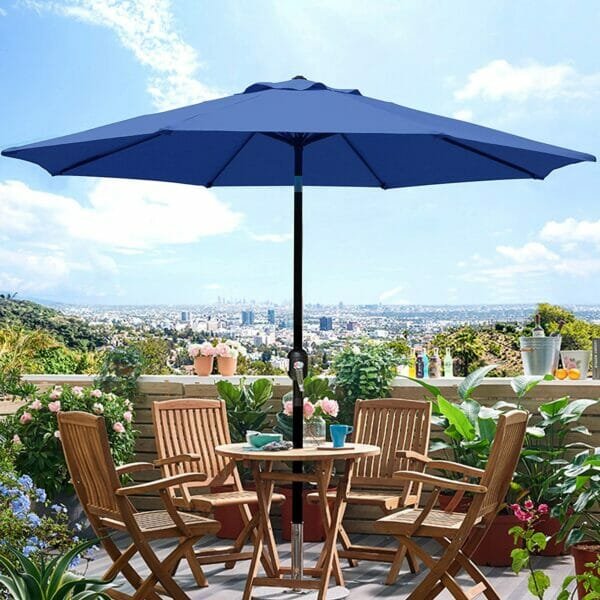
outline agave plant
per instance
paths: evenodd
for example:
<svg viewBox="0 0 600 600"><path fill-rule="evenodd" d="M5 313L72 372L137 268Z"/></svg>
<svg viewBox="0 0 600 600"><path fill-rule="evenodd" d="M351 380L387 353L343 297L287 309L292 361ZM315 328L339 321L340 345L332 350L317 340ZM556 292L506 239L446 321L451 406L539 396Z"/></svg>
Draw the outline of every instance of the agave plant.
<svg viewBox="0 0 600 600"><path fill-rule="evenodd" d="M7 546L8 554L13 556L11 560L5 556L0 555L0 583L8 592L9 596L14 600L111 600L107 592L112 586L110 582L98 579L87 578L69 571L69 567L74 559L94 545L94 541L86 541L76 546L64 555L57 555L47 561L42 558L38 564L13 547Z"/></svg>

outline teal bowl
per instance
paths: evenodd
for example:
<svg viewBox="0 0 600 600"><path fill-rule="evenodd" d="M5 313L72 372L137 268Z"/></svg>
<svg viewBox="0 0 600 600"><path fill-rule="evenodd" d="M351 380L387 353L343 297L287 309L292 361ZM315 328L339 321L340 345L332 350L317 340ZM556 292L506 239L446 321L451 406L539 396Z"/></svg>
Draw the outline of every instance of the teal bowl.
<svg viewBox="0 0 600 600"><path fill-rule="evenodd" d="M256 433L247 436L247 440L252 446L256 448L260 448L269 443L274 442L281 442L283 438L282 434L276 433Z"/></svg>

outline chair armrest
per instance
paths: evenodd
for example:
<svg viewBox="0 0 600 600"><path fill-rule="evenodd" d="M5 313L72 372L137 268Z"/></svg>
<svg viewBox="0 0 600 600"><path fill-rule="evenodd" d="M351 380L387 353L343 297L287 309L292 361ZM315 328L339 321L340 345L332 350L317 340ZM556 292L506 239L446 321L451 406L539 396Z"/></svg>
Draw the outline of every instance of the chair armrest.
<svg viewBox="0 0 600 600"><path fill-rule="evenodd" d="M410 459L419 461L423 463L430 463L432 459L418 452L411 450L398 450L396 453L396 457L399 458Z"/></svg>
<svg viewBox="0 0 600 600"><path fill-rule="evenodd" d="M155 466L161 466L184 462L188 462L201 459L201 455L188 453L173 456L155 460L154 463Z"/></svg>
<svg viewBox="0 0 600 600"><path fill-rule="evenodd" d="M153 470L155 468L154 464L147 462L137 462L123 465L116 467L117 475L122 476L120 475L136 472L149 470Z"/></svg>
<svg viewBox="0 0 600 600"><path fill-rule="evenodd" d="M427 469L438 469L440 470L457 472L472 477L481 478L485 472L484 470L470 466L450 461L440 460L436 460L434 459L427 463Z"/></svg>
<svg viewBox="0 0 600 600"><path fill-rule="evenodd" d="M396 471L393 476L398 479L430 484L438 488L449 489L466 492L477 493L481 494L487 492L487 487L477 484L473 484L462 481L452 480L415 471Z"/></svg>
<svg viewBox="0 0 600 600"><path fill-rule="evenodd" d="M197 482L198 483L206 481L207 477L206 474L191 472L177 475L146 483L123 487L117 489L116 494L125 496L132 495L142 494L164 490L169 488L187 483Z"/></svg>

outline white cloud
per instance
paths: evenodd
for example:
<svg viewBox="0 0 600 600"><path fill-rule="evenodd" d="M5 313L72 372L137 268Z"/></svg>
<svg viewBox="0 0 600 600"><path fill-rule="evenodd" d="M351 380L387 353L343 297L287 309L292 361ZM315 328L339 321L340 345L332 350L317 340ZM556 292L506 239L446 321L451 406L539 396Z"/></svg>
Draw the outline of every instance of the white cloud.
<svg viewBox="0 0 600 600"><path fill-rule="evenodd" d="M469 109L460 109L462 110L458 110L453 113L453 118L458 119L464 121L472 121L474 116L473 111Z"/></svg>
<svg viewBox="0 0 600 600"><path fill-rule="evenodd" d="M553 221L547 222L543 227L540 233L541 238L548 241L570 244L576 242L600 244L600 220L596 221L577 220L573 218L568 218L561 222Z"/></svg>
<svg viewBox="0 0 600 600"><path fill-rule="evenodd" d="M6 10L0 7L0 17L6 16L7 14Z"/></svg>
<svg viewBox="0 0 600 600"><path fill-rule="evenodd" d="M383 302L384 301L389 300L397 296L404 291L404 286L400 285L383 292L379 295L379 301Z"/></svg>
<svg viewBox="0 0 600 600"><path fill-rule="evenodd" d="M205 237L228 233L238 228L243 217L218 200L213 193L203 188L158 182L115 180L99 180L90 190L84 206L69 196L36 190L19 181L0 181L0 238L4 241L0 250L0 289L36 293L73 287L78 295L88 293L96 295L118 293L118 266L113 253L128 255L160 253L154 260L163 259L173 245L194 243ZM80 276L85 273L92 282L86 292ZM95 279L103 283L95 286Z"/></svg>
<svg viewBox="0 0 600 600"><path fill-rule="evenodd" d="M479 99L495 101L506 100L521 102L534 98L546 100L591 98L600 95L600 73L581 74L571 65L564 63L545 65L532 61L523 65L514 65L503 59L493 61L469 74L466 84L454 93L455 98L460 101Z"/></svg>
<svg viewBox="0 0 600 600"><path fill-rule="evenodd" d="M91 24L108 28L114 32L123 46L132 52L138 62L152 71L147 88L157 108L163 110L203 101L222 95L198 79L196 75L201 65L195 49L183 40L176 28L171 10L171 0L59 0L22 0L23 4L39 11L46 10Z"/></svg>
<svg viewBox="0 0 600 600"><path fill-rule="evenodd" d="M520 265L534 265L541 261L557 261L560 257L539 242L529 242L521 247L503 246L498 246L496 249L498 253L513 260Z"/></svg>
<svg viewBox="0 0 600 600"><path fill-rule="evenodd" d="M167 244L186 244L196 242L203 237L233 232L240 225L243 216L218 200L212 192L200 187L169 183L111 179L100 179L88 194L88 206L81 205L73 198L36 190L19 181L0 182L0 231L9 232L12 236L21 234L30 237L42 236L44 231L55 231L58 235L80 240L113 250L139 251Z"/></svg>
<svg viewBox="0 0 600 600"><path fill-rule="evenodd" d="M279 243L283 243L289 241L293 237L291 233L279 234L258 234L250 233L251 239L261 242Z"/></svg>

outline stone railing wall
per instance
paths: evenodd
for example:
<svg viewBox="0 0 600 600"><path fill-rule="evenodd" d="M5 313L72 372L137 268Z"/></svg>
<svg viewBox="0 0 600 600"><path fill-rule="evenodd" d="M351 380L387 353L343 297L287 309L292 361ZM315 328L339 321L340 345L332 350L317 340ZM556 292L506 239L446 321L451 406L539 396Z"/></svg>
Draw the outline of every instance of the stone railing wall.
<svg viewBox="0 0 600 600"><path fill-rule="evenodd" d="M176 398L217 398L217 392L215 384L219 377L167 376L142 376L139 381L139 393L136 403L136 426L140 433L136 448L138 460L151 461L155 456L155 444L152 427L151 408L153 402ZM542 382L528 396L523 405L533 412L541 403L564 396L573 398L600 398L600 381L590 380L576 381L560 381ZM490 378L484 381L474 395L482 404L489 406L501 400L514 402L515 396L510 386L510 379ZM26 379L43 387L59 384L92 385L93 377L75 375L71 376L29 375ZM600 446L600 405L588 409L581 422L592 432L592 437L578 437L583 441L595 446ZM410 381L400 378L393 381L391 396L411 399L423 399L425 389ZM373 511L363 508L350 507L347 513L348 529L352 531L368 532L366 520L376 516ZM286 377L270 377L274 384L274 396L269 410L273 414L279 409L282 397L290 388L290 380ZM457 399L457 387L461 380L454 378L431 380L448 399ZM156 508L158 504L157 498L150 496L134 498L139 508ZM15 411L14 403L0 403L0 414ZM157 476L144 473L139 476L140 481ZM232 381L237 382L239 377L231 377Z"/></svg>

